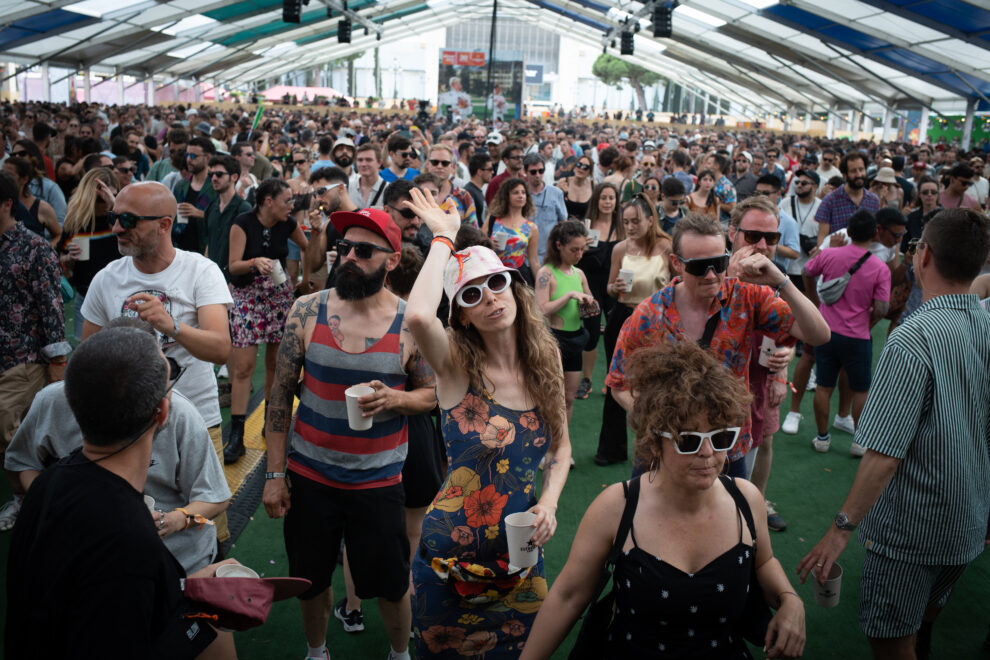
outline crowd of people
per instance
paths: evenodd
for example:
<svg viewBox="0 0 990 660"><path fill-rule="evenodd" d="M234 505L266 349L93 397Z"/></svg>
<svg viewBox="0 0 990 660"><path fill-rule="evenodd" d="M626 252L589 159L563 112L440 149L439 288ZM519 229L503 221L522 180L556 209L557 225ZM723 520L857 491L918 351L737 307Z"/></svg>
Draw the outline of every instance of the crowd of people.
<svg viewBox="0 0 990 660"><path fill-rule="evenodd" d="M820 453L838 445L863 461L841 512L798 569L823 582L857 526L868 553L861 585L860 623L877 658L929 657L932 625L956 582L990 537L990 190L987 154L938 144L885 143L742 130L564 119L426 124L408 114L308 108L245 109L5 103L0 108L0 446L14 498L0 509L0 531L14 530L8 567L7 656L33 657L91 647L116 656L234 657L233 636L195 618L174 577L214 575L223 558L229 490L222 467L246 460L245 428L260 345L264 345L265 510L283 523L290 575L311 581L299 598L308 659L330 658L326 631L332 616L349 632L364 630L361 600L376 599L394 659L421 657L547 658L590 604L603 566L614 566L615 610L599 631L609 657L748 658L749 612L772 607L757 634L771 657L799 657L805 645L805 608L773 553L770 534L788 526L767 495L776 432L800 433L802 396L813 389L816 432L807 445ZM633 479L608 488L588 507L561 575L547 576L541 548L557 533L557 508L573 466L571 444L594 445L593 430L570 428L575 401L603 392L595 465L628 463ZM531 512L536 561L526 568L509 564L506 517ZM110 612L128 636L109 639L87 621ZM873 368L873 327L886 318L890 323L880 360ZM222 433L219 380L231 383L229 430ZM334 600L330 579L343 553L345 594ZM593 382L600 341L607 363L605 382ZM348 391L365 388L355 422ZM836 387L839 414L828 419Z"/></svg>

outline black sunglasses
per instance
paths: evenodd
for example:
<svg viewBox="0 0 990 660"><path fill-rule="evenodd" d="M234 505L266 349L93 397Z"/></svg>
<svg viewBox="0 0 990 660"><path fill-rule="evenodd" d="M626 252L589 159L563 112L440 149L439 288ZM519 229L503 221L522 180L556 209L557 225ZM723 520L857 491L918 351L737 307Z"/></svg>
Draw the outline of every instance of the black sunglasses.
<svg viewBox="0 0 990 660"><path fill-rule="evenodd" d="M350 252L353 247L355 255L358 259L366 260L371 258L375 251L379 251L387 253L393 253L393 249L366 242L354 242L344 239L337 240L337 250L340 257L346 257Z"/></svg>
<svg viewBox="0 0 990 660"><path fill-rule="evenodd" d="M436 167L449 167L452 161L448 160L430 159L430 164Z"/></svg>
<svg viewBox="0 0 990 660"><path fill-rule="evenodd" d="M408 158L412 157L413 153L414 152L397 152L397 156L401 157L402 158Z"/></svg>
<svg viewBox="0 0 990 660"><path fill-rule="evenodd" d="M167 357L169 368L169 390L173 388L175 384L185 371L185 367L181 366L175 358Z"/></svg>
<svg viewBox="0 0 990 660"><path fill-rule="evenodd" d="M577 169L586 170L590 170L592 166L588 164L583 163L579 163L574 166Z"/></svg>
<svg viewBox="0 0 990 660"><path fill-rule="evenodd" d="M747 243L752 244L757 244L761 239L765 239L767 246L773 246L778 244L781 236L780 232L767 232L754 230L750 230L738 229L743 235Z"/></svg>
<svg viewBox="0 0 990 660"><path fill-rule="evenodd" d="M21 151L11 152L11 156L13 157L20 158L25 158L29 157L29 153L23 150Z"/></svg>
<svg viewBox="0 0 990 660"><path fill-rule="evenodd" d="M545 168L541 168L537 169L532 169L527 172L531 175L535 175L542 174L545 172Z"/></svg>
<svg viewBox="0 0 990 660"><path fill-rule="evenodd" d="M143 220L156 220L165 217L170 217L165 215L138 215L127 212L117 213L113 211L108 211L108 221L111 227L118 222L125 229L132 229L136 226L138 221Z"/></svg>
<svg viewBox="0 0 990 660"><path fill-rule="evenodd" d="M116 167L116 168L118 172L132 174L136 172L136 168L125 167L121 167L120 166Z"/></svg>
<svg viewBox="0 0 990 660"><path fill-rule="evenodd" d="M416 213L412 210L407 208L398 209L398 213L405 219L412 219L416 217Z"/></svg>
<svg viewBox="0 0 990 660"><path fill-rule="evenodd" d="M683 265L686 273L699 277L704 277L711 268L717 276L726 271L729 263L730 257L729 253L714 257L687 259L676 255Z"/></svg>
<svg viewBox="0 0 990 660"><path fill-rule="evenodd" d="M912 238L908 243L906 251L906 255L914 255L922 244L921 238Z"/></svg>
<svg viewBox="0 0 990 660"><path fill-rule="evenodd" d="M217 171L213 171L208 174L212 178L221 178L230 174L224 170L219 170Z"/></svg>
<svg viewBox="0 0 990 660"><path fill-rule="evenodd" d="M294 160L293 163L296 166L298 166L306 164L309 161L303 160Z"/></svg>

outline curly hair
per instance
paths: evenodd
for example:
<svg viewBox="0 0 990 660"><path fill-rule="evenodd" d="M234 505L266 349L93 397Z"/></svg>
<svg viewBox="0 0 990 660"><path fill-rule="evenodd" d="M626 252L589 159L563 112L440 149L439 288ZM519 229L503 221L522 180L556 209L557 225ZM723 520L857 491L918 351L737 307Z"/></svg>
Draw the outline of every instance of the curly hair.
<svg viewBox="0 0 990 660"><path fill-rule="evenodd" d="M562 364L557 342L551 333L538 306L532 288L514 276L511 288L517 308L515 321L517 352L526 391L550 429L550 438L559 438L566 428L565 402ZM483 374L487 359L487 352L483 339L475 327L462 325L456 301L451 300L450 324L447 330L453 362L469 376L472 387L478 392L484 388Z"/></svg>
<svg viewBox="0 0 990 660"><path fill-rule="evenodd" d="M509 211L509 197L511 192L520 185L526 190L526 202L521 212L524 218L532 218L535 214L535 207L532 198L525 180L517 177L507 179L501 183L489 208L489 215L498 218L502 218L506 216Z"/></svg>
<svg viewBox="0 0 990 660"><path fill-rule="evenodd" d="M699 412L705 413L712 428L722 428L742 425L748 415L751 397L744 383L734 375L710 353L693 342L662 342L637 350L627 358L627 373L635 399L633 413L637 420L636 457L642 464L649 464L655 452L660 450L660 432L676 433L687 428Z"/></svg>
<svg viewBox="0 0 990 660"><path fill-rule="evenodd" d="M545 263L558 268L562 265L562 258L560 249L557 245L565 246L574 239L580 237L587 238L587 231L583 223L575 220L566 220L555 225L551 230L547 240Z"/></svg>

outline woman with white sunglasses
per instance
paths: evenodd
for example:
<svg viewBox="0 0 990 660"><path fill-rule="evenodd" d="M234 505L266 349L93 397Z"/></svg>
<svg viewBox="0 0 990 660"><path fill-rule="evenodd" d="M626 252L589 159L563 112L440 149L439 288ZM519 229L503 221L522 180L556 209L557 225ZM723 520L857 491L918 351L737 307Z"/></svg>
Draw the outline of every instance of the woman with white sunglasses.
<svg viewBox="0 0 990 660"><path fill-rule="evenodd" d="M772 552L763 497L752 483L719 476L747 414L750 396L744 384L707 352L692 342L664 343L638 350L629 364L632 388L636 393L634 416L640 431L637 438L637 457L649 466L649 472L626 483L612 485L596 498L584 515L567 562L546 599L521 656L522 660L550 658L593 597L606 559L614 560L615 612L601 630L583 630L588 642L605 639L602 658L651 658L752 659L744 640L744 617L753 570L768 604L776 610L763 638L768 658L801 656L805 640L804 606ZM631 527L620 537L619 528L627 506L631 507Z"/></svg>
<svg viewBox="0 0 990 660"><path fill-rule="evenodd" d="M518 657L547 589L541 549L534 566L519 568L509 565L504 519L511 513L533 512L531 544L541 547L552 538L557 526L555 512L568 472L571 451L565 414L563 378L560 354L531 290L491 249L476 245L454 253L453 241L462 221L457 213L442 210L431 196L413 188L407 205L426 223L435 237L409 297L406 315L414 340L436 375L436 389L449 465L446 478L424 519L421 543L412 566L414 593L412 607L418 658L456 658L483 655L487 660ZM436 314L444 290L450 302L449 328L445 330ZM544 462L542 487L537 501L535 483L541 458Z"/></svg>

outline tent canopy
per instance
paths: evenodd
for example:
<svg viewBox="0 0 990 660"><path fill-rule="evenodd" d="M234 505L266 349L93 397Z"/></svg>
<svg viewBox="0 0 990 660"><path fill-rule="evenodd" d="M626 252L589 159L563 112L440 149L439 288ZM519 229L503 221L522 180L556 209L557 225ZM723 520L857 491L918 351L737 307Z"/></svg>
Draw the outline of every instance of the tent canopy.
<svg viewBox="0 0 990 660"><path fill-rule="evenodd" d="M742 104L771 110L823 112L834 108L861 108L869 102L888 107L929 107L938 102L975 103L978 109L990 109L990 1L978 0L783 0L685 0L673 10L673 38L653 38L651 19L656 1L582 0L500 0L498 12L594 45L608 47L627 21L639 21L632 61L680 83L704 88ZM0 51L5 59L24 65L50 64L69 68L150 77L213 79L223 84L245 84L340 58L386 42L491 15L491 4L460 0L353 0L347 6L373 29L367 36L357 23L350 45L335 41L339 10L328 19L328 7L340 10L340 0L319 0L304 7L299 25L282 22L282 0L0 0L5 22L0 32Z"/></svg>

